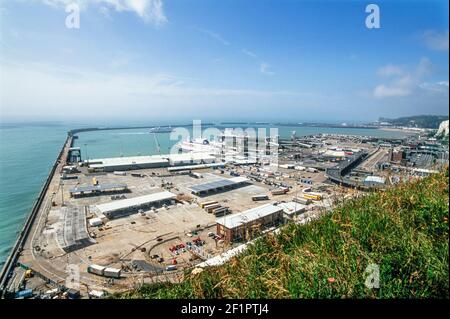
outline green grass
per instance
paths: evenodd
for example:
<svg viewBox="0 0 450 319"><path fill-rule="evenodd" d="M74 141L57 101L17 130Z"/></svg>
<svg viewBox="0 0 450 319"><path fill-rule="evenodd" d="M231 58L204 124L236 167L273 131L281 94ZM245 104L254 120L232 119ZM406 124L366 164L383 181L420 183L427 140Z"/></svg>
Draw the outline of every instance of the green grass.
<svg viewBox="0 0 450 319"><path fill-rule="evenodd" d="M279 234L266 236L260 239L246 251L222 266L209 268L197 275L186 274L183 283L146 285L138 290L112 296L116 298L431 298L449 298L448 175L447 171L422 180L401 185L384 192L370 194L341 204L333 212L312 223L302 226L291 224L285 226ZM378 264L380 271L380 289L370 289L365 286L366 275L365 270L369 264Z"/></svg>

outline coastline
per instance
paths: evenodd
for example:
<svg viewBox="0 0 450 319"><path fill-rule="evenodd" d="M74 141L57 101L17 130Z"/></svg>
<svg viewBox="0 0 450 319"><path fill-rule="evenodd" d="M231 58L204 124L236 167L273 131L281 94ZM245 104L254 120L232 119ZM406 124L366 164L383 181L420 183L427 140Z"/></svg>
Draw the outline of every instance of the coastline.
<svg viewBox="0 0 450 319"><path fill-rule="evenodd" d="M49 188L52 181L58 172L57 168L65 165L68 150L73 144L73 140L72 135L68 134L56 159L48 175L32 208L26 219L16 240L11 250L0 271L0 298L3 297L12 272L15 267L18 260L22 255L27 244L29 245L29 236L33 229L35 229L40 225L34 224L39 214L42 213L41 208L45 198L48 196Z"/></svg>
<svg viewBox="0 0 450 319"><path fill-rule="evenodd" d="M389 132L400 132L404 133L408 135L414 135L420 133L420 131L416 130L409 129L397 128L381 127L376 129Z"/></svg>

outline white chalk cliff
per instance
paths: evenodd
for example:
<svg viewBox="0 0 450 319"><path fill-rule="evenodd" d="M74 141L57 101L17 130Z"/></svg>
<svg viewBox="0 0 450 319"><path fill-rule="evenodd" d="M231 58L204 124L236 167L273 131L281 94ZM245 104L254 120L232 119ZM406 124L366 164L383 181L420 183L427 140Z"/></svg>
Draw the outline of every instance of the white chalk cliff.
<svg viewBox="0 0 450 319"><path fill-rule="evenodd" d="M449 120L448 120L441 122L441 123L435 136L438 137L444 137L449 135Z"/></svg>

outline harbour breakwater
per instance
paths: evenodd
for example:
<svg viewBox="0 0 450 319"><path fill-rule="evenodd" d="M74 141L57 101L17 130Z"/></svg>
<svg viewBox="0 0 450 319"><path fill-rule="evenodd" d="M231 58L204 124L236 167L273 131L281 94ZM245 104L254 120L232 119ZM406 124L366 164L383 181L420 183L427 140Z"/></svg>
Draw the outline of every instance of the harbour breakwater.
<svg viewBox="0 0 450 319"><path fill-rule="evenodd" d="M10 278L13 270L21 253L30 233L48 190L50 184L56 172L58 166L62 161L66 161L67 151L73 144L73 136L69 131L66 139L63 145L41 190L33 206L33 207L24 224L12 249L10 254L6 260L4 265L0 273L0 296L4 296Z"/></svg>

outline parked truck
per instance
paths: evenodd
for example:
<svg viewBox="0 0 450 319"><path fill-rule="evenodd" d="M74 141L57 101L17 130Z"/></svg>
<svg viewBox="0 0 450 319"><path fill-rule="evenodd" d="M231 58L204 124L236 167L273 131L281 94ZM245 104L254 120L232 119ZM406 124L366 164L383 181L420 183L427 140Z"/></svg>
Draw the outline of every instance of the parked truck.
<svg viewBox="0 0 450 319"><path fill-rule="evenodd" d="M204 207L205 211L208 211L206 212L211 213L213 209L215 209L221 207L221 205L217 203L213 204L211 204Z"/></svg>
<svg viewBox="0 0 450 319"><path fill-rule="evenodd" d="M102 276L104 275L104 270L105 272L106 267L94 264L92 264L88 266L87 271L90 273Z"/></svg>
<svg viewBox="0 0 450 319"><path fill-rule="evenodd" d="M209 201L201 203L200 202L200 206L202 209L206 207L205 206L218 203L217 201Z"/></svg>
<svg viewBox="0 0 450 319"><path fill-rule="evenodd" d="M252 200L255 201L269 200L269 196L265 194L260 194L262 195L258 195L252 196Z"/></svg>
<svg viewBox="0 0 450 319"><path fill-rule="evenodd" d="M104 269L104 275L105 277L116 278L120 278L121 274L121 269L114 268L110 267Z"/></svg>
<svg viewBox="0 0 450 319"><path fill-rule="evenodd" d="M287 193L289 189L285 187L279 187L281 188L272 189L271 192L272 195L282 195Z"/></svg>

